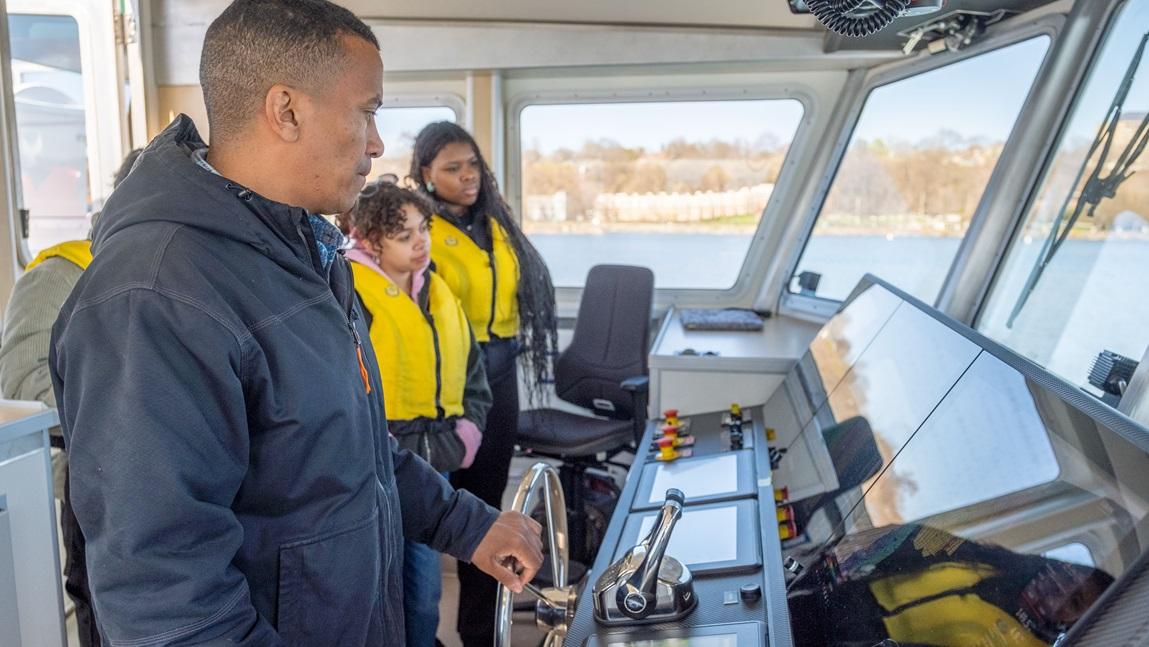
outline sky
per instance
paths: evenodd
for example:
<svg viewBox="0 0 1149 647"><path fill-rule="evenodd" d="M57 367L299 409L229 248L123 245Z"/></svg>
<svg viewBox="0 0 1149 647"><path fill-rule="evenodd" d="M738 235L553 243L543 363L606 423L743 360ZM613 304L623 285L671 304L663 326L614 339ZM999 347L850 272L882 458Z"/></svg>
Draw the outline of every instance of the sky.
<svg viewBox="0 0 1149 647"><path fill-rule="evenodd" d="M854 134L854 138L915 141L926 139L943 129L954 131L967 138L1003 142L1008 135L1049 45L1049 37L1041 36L922 74L881 86L871 92Z"/></svg>
<svg viewBox="0 0 1149 647"><path fill-rule="evenodd" d="M452 108L444 106L434 106L432 107L401 107L380 109L376 118L376 123L385 146L385 153L410 150L413 138L425 125L434 121L458 121Z"/></svg>
<svg viewBox="0 0 1149 647"><path fill-rule="evenodd" d="M1004 143L1050 44L1047 36L1038 37L877 89L869 97L865 112L857 127L855 136L870 140L895 136L911 141L928 137L942 127L971 137ZM1149 28L1149 0L1132 0L1122 11L1091 72L1068 132L1072 139L1092 140L1143 35ZM1125 113L1149 111L1149 57L1148 53L1142 60L1125 104ZM954 84L955 72L968 81ZM915 111L927 111L930 118L924 119Z"/></svg>
<svg viewBox="0 0 1149 647"><path fill-rule="evenodd" d="M1040 36L910 78L876 88L868 98L853 138L916 141L929 138L946 129L967 138L991 142L1004 142L1012 128L1050 43L1048 36ZM664 103L535 104L523 108L520 125L523 148L549 154L560 148L577 150L588 140L608 139L628 147L640 147L652 152L678 137L695 143L716 140L754 142L765 135L779 142L791 141L803 116L803 107L797 100L717 100ZM1144 31L1149 28L1149 0L1132 0L1122 12L1090 76L1068 131L1071 139L1092 139ZM457 120L451 108L408 108L381 109L378 121L385 144L395 152L410 147L410 137L429 121L441 119ZM1143 60L1126 104L1126 112L1149 111L1149 54Z"/></svg>

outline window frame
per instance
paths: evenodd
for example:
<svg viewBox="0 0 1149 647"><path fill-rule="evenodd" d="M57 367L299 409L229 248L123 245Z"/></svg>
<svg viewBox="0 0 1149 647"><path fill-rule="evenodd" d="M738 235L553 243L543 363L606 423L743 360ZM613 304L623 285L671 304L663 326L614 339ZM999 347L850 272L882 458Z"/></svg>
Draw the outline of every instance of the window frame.
<svg viewBox="0 0 1149 647"><path fill-rule="evenodd" d="M389 109L420 108L449 108L454 114L454 124L465 125L461 122L466 110L466 103L462 96L452 92L414 92L389 94L385 91L379 110ZM387 142L384 140L384 158L387 154L386 150Z"/></svg>
<svg viewBox="0 0 1149 647"><path fill-rule="evenodd" d="M88 187L94 203L100 203L111 194L113 176L127 150L126 129L120 113L127 108L122 103L122 93L116 93L117 99L112 105L99 100L99 89L120 87L114 31L115 21L110 4L97 6L74 0L35 0L34 4L8 0L4 19L11 15L59 16L73 19L77 23L81 61L81 75L84 92L86 152L88 171ZM18 264L22 270L34 258L26 238L21 235L18 214L14 214L13 233ZM13 127L14 171L19 168L18 135L13 112ZM21 180L15 182L18 209L26 208Z"/></svg>
<svg viewBox="0 0 1149 647"><path fill-rule="evenodd" d="M780 282L777 302L779 313L800 319L822 323L835 314L843 301L824 297L798 294L790 291L790 286L812 236L814 228L843 163L849 144L852 140L871 93L878 88L952 65L1041 36L1047 36L1050 40L1044 56L1036 71L1031 87L1023 102L992 173L957 252L946 271L946 277L933 301L944 294L953 276L952 270L969 253L964 243L985 216L981 205L992 198L995 191L994 179L1001 161L1016 144L1016 124L1026 117L1033 97L1033 90L1045 67L1064 23L1063 14L1043 15L1014 29L1010 24L991 27L984 39L962 51L931 55L923 51L911 59L879 65L868 72L854 102L849 108L845 124L834 143L829 162L818 184L802 223L802 232L785 265L785 280Z"/></svg>
<svg viewBox="0 0 1149 647"><path fill-rule="evenodd" d="M775 182L775 187L801 179L792 177L799 157L793 153L807 143L819 106L817 91L801 83L772 83L761 88L743 85L704 87L696 89L658 87L652 86L626 90L579 91L575 90L521 92L511 97L508 103L510 117L507 121L507 180L505 193L517 219L522 223L522 112L528 107L540 105L602 104L617 103L671 103L713 101L728 101L797 100L802 108L802 114ZM713 306L752 301L758 294L770 260L765 249L771 222L781 216L778 191L774 191L762 212L735 280L729 288L656 288L656 302ZM556 287L556 298L561 303L578 303L584 286Z"/></svg>
<svg viewBox="0 0 1149 647"><path fill-rule="evenodd" d="M443 92L435 93L431 92L391 93L385 92L379 109L402 108L432 108L445 107L451 109L455 115L456 123L462 124L461 120L466 110L466 103L462 96L452 92Z"/></svg>

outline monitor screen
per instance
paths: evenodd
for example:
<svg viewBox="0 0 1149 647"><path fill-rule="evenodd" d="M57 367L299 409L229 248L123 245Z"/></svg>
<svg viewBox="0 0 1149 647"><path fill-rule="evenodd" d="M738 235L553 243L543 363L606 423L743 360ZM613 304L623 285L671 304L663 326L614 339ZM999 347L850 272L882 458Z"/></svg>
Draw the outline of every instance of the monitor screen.
<svg viewBox="0 0 1149 647"><path fill-rule="evenodd" d="M782 442L787 444L795 438L845 376L854 363L892 316L901 303L901 299L882 285L871 285L855 295L819 332L807 351L787 374L782 385L772 395L765 406L765 423L777 431Z"/></svg>
<svg viewBox="0 0 1149 647"><path fill-rule="evenodd" d="M760 647L765 643L766 626L757 622L737 622L703 626L681 626L677 623L673 626L634 627L622 634L599 636L591 635L587 641L587 647L662 647Z"/></svg>
<svg viewBox="0 0 1149 647"><path fill-rule="evenodd" d="M683 638L669 638L638 640L626 640L619 642L607 642L612 647L739 647L737 634L722 634L718 635Z"/></svg>
<svg viewBox="0 0 1149 647"><path fill-rule="evenodd" d="M877 441L884 463L877 477L822 502L815 514L841 519L820 525L826 535L802 558L808 569L788 592L796 645L875 644L887 639L903 644L1053 644L1145 550L1149 527L1149 432L1090 400L1090 396L1046 376L997 348L982 351L915 429L910 429L892 454ZM880 440L879 424L855 422L841 436L872 428ZM903 388L875 381L864 392L867 402L878 391Z"/></svg>
<svg viewBox="0 0 1149 647"><path fill-rule="evenodd" d="M807 508L812 497L843 495L867 485L897 453L972 363L980 349L976 344L910 303L903 303L853 361L852 365L800 433L785 446L787 453L780 464L774 481L789 488L791 500L802 500Z"/></svg>
<svg viewBox="0 0 1149 647"><path fill-rule="evenodd" d="M811 343L808 350L809 362L801 364L799 374L802 378L811 405L815 409L821 405L879 333L885 327L903 301L896 295L882 286L873 284L853 296L834 317L826 323Z"/></svg>
<svg viewBox="0 0 1149 647"><path fill-rule="evenodd" d="M675 526L666 552L689 566L714 562L732 561L738 558L738 534L734 531L738 526L738 507L732 504L702 509L685 509ZM645 538L654 526L658 514L651 513L642 517L638 532L638 538ZM756 537L746 537L746 541L756 540ZM618 549L624 553L623 545ZM715 529L724 529L720 533Z"/></svg>
<svg viewBox="0 0 1149 647"><path fill-rule="evenodd" d="M730 452L717 455L680 460L668 463L657 463L654 469L656 470L647 503L652 504L660 504L664 501L667 488L676 488L682 491L690 502L698 499L737 492L739 488L739 466L737 454Z"/></svg>

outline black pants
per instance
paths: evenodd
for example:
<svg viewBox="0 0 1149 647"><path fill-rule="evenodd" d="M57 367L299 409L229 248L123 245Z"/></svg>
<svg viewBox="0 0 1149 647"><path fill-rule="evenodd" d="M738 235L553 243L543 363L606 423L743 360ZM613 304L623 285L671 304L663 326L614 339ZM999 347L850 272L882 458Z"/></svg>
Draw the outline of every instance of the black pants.
<svg viewBox="0 0 1149 647"><path fill-rule="evenodd" d="M487 374L493 398L493 405L489 413L482 443L471 467L451 473L451 482L455 488L468 490L490 505L501 509L501 500L508 481L508 474L518 428L519 403L516 358L518 345L516 340L493 339L490 343L484 345ZM458 562L458 577L460 586L458 612L458 631L465 647L488 647L494 643L494 617L497 600L497 581L470 564Z"/></svg>
<svg viewBox="0 0 1149 647"><path fill-rule="evenodd" d="M72 508L70 501L70 477L66 476L61 511L61 524L65 553L65 589L74 604L80 647L100 647L101 641L95 617L86 569L85 542Z"/></svg>

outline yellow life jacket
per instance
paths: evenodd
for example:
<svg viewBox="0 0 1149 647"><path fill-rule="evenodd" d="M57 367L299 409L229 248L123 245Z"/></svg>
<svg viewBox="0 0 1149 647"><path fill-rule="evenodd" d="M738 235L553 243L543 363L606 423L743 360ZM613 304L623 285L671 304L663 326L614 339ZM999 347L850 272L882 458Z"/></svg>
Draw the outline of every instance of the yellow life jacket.
<svg viewBox="0 0 1149 647"><path fill-rule="evenodd" d="M37 256L25 267L26 271L31 269L40 264L48 258L57 257L63 258L75 264L85 271L94 258L91 249L91 242L86 240L79 241L69 241L41 250Z"/></svg>
<svg viewBox="0 0 1149 647"><path fill-rule="evenodd" d="M388 278L371 268L352 261L355 288L372 318L369 333L378 361L387 417L392 420L408 420L422 417L435 418L463 415L463 398L471 340L471 334L462 308L446 283L433 272L428 273L429 319L418 304Z"/></svg>
<svg viewBox="0 0 1149 647"><path fill-rule="evenodd" d="M948 562L931 566L925 572L893 576L871 583L870 588L876 600L887 612L898 610L882 619L889 637L897 642L948 645L1039 647L1047 644L1036 637L1020 622L1007 612L968 590L982 580L997 575L994 568L983 565L968 565ZM919 603L913 601L939 596Z"/></svg>
<svg viewBox="0 0 1149 647"><path fill-rule="evenodd" d="M505 231L492 217L489 221L492 237L492 251L488 252L477 245L469 236L443 217L437 215L432 218L431 234L432 244L431 249L436 271L459 299L479 342L488 342L492 336L503 338L515 338L519 331L519 307L517 293L519 270L517 259Z"/></svg>

